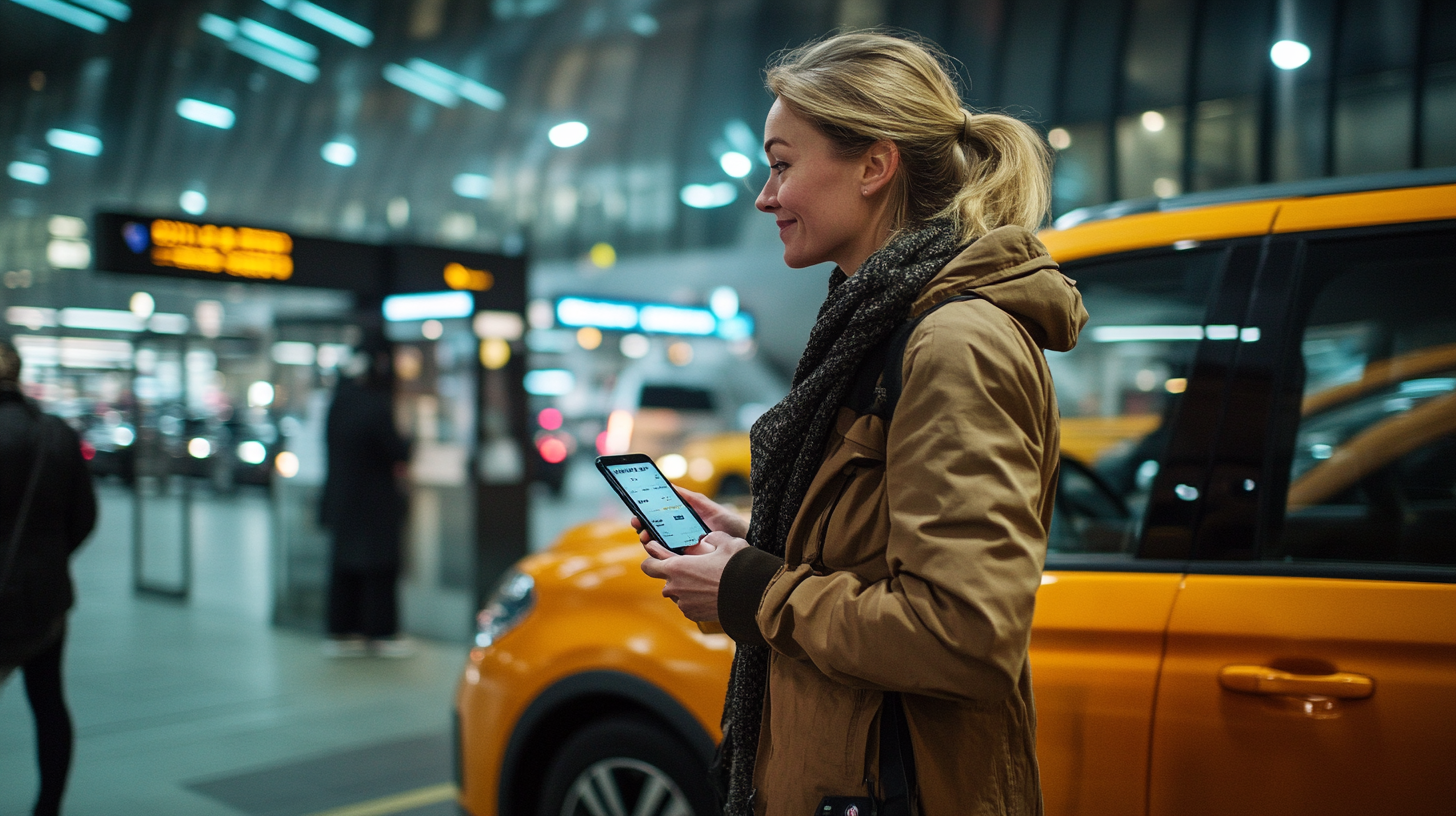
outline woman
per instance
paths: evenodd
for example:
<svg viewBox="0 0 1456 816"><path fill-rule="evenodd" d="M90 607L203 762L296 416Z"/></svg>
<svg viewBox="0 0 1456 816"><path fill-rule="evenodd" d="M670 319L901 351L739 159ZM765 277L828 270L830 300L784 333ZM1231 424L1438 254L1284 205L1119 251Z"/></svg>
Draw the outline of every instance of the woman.
<svg viewBox="0 0 1456 816"><path fill-rule="evenodd" d="M1049 155L1035 130L1009 117L965 111L943 56L932 47L877 33L853 33L798 48L769 68L766 84L776 97L764 127L771 173L756 206L775 216L791 268L833 261L837 267L788 396L756 423L751 432L753 507L751 522L697 494L683 492L714 532L681 557L648 540L644 568L693 621L717 620L738 645L724 714L727 814L865 813L869 797L886 813L1041 813L1027 645L1052 509L1059 457L1058 409L1042 349L1070 350L1087 316L1078 293L1033 235L1049 207ZM855 382L896 367L875 352L906 320L918 319L899 359L904 388L890 415L882 382L876 406L854 405Z"/></svg>

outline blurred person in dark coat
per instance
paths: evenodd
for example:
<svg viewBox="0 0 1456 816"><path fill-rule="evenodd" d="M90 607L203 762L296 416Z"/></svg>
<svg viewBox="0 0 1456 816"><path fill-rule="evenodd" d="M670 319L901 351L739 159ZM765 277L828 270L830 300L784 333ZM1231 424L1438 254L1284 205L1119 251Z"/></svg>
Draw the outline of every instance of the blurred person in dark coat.
<svg viewBox="0 0 1456 816"><path fill-rule="evenodd" d="M73 727L63 694L62 664L67 612L75 600L68 559L96 525L96 503L89 472L82 455L79 436L61 420L43 413L21 394L19 386L20 359L13 345L0 338L0 685L18 668L24 676L26 692L35 721L40 788L33 813L39 816L59 813L73 752Z"/></svg>
<svg viewBox="0 0 1456 816"><path fill-rule="evenodd" d="M410 454L409 446L396 429L393 417L393 352L381 336L367 340L355 354L350 376L341 377L327 419L328 470L320 510L321 521L333 534L330 583L328 595L326 653L336 657L374 653L386 656L408 655L409 643L398 636L397 581L401 565L402 532L407 512L407 499L400 486Z"/></svg>

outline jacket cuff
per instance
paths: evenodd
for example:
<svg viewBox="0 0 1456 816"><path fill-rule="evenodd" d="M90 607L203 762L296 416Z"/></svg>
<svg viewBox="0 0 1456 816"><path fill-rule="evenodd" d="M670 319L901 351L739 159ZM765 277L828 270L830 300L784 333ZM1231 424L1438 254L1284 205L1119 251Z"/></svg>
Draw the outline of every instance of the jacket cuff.
<svg viewBox="0 0 1456 816"><path fill-rule="evenodd" d="M718 599L719 622L725 632L739 645L762 646L768 645L759 628L756 619L759 606L766 589L785 563L783 559L753 547L748 547L733 555L725 567L720 580Z"/></svg>

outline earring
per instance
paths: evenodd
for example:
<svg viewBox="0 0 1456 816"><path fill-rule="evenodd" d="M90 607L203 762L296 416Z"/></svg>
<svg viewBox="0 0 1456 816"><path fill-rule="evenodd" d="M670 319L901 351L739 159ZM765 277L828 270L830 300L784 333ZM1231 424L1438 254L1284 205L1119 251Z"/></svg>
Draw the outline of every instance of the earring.
<svg viewBox="0 0 1456 816"><path fill-rule="evenodd" d="M870 194L868 188L862 188L862 195L866 196Z"/></svg>

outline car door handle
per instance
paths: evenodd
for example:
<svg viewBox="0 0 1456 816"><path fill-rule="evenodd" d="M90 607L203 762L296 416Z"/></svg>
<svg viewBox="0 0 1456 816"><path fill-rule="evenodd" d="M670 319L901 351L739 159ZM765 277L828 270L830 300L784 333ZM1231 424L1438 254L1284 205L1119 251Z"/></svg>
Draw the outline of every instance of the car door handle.
<svg viewBox="0 0 1456 816"><path fill-rule="evenodd" d="M1225 689L1246 693L1269 695L1302 696L1311 695L1343 699L1362 699L1372 696L1374 689L1374 678L1360 674L1343 672L1320 675L1296 674L1265 666L1249 665L1229 665L1219 671L1219 683Z"/></svg>

